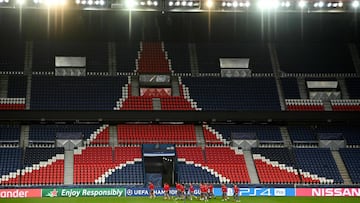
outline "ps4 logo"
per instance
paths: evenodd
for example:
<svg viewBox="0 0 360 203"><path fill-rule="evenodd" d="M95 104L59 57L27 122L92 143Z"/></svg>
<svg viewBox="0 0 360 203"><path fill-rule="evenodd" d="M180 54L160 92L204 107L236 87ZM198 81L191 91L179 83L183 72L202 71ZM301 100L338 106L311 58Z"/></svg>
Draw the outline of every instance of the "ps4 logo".
<svg viewBox="0 0 360 203"><path fill-rule="evenodd" d="M284 188L240 188L240 195L243 196L286 196L286 189Z"/></svg>

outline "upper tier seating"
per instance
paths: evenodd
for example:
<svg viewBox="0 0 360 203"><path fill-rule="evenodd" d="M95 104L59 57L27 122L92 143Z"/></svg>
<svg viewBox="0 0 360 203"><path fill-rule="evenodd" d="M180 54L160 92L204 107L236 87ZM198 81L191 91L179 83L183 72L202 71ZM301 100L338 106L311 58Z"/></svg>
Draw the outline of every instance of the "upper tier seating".
<svg viewBox="0 0 360 203"><path fill-rule="evenodd" d="M329 148L293 148L294 153L296 162L301 170L305 172L305 171L318 176L325 178L331 181L321 182L322 183L343 183L343 180L340 174L334 159Z"/></svg>
<svg viewBox="0 0 360 203"><path fill-rule="evenodd" d="M9 76L0 76L0 81L2 86L1 90L3 93L3 97L0 97L0 110L24 110L26 106L25 107L26 88L27 80L25 76L16 75L13 75Z"/></svg>
<svg viewBox="0 0 360 203"><path fill-rule="evenodd" d="M360 131L360 128L357 126L318 126L315 130L317 134L328 134L332 137L334 137L337 139L345 139L347 145L360 145L360 138L358 135Z"/></svg>
<svg viewBox="0 0 360 203"><path fill-rule="evenodd" d="M265 141L277 141L282 142L282 138L281 133L279 127L275 126L262 126L254 125L256 126L246 125L211 125L211 127L217 131L219 131L223 136L225 138L228 140L232 139L232 136L237 136L234 134L247 134L254 135L257 140L258 138L260 142Z"/></svg>
<svg viewBox="0 0 360 203"><path fill-rule="evenodd" d="M337 44L329 43L327 44L277 44L276 47L281 70L287 73L354 73L355 71L350 53L348 48L346 44Z"/></svg>
<svg viewBox="0 0 360 203"><path fill-rule="evenodd" d="M346 78L345 81L347 89L349 96L350 99L360 99L360 79L358 78Z"/></svg>
<svg viewBox="0 0 360 203"><path fill-rule="evenodd" d="M20 138L20 130L21 130L20 126L16 125L0 125L0 143L18 143Z"/></svg>
<svg viewBox="0 0 360 203"><path fill-rule="evenodd" d="M285 99L285 101L286 107L288 111L324 111L324 105L322 101L321 100L305 99Z"/></svg>
<svg viewBox="0 0 360 203"><path fill-rule="evenodd" d="M21 42L11 42L2 40L0 44L0 71L6 71L10 72L19 71L24 71L25 45L25 43Z"/></svg>
<svg viewBox="0 0 360 203"><path fill-rule="evenodd" d="M287 129L290 137L293 143L300 142L305 142L303 143L310 142L316 142L317 140L317 136L315 132L311 127L301 126L288 126Z"/></svg>
<svg viewBox="0 0 360 203"><path fill-rule="evenodd" d="M165 50L167 50L168 56L168 57L171 61L171 69L176 73L191 73L191 69L189 51L189 45L186 43L165 43Z"/></svg>
<svg viewBox="0 0 360 203"><path fill-rule="evenodd" d="M163 43L157 42L159 43L153 42L142 42L140 45L140 50L139 57L137 60L137 70L140 74L143 73L159 73L157 74L166 73L170 73L170 69L167 55L164 49L164 47Z"/></svg>
<svg viewBox="0 0 360 203"><path fill-rule="evenodd" d="M266 45L262 44L239 44L217 43L219 44L212 43L202 44L198 43L200 44L196 44L199 69L200 73L220 73L220 65L219 58L249 58L249 68L254 72L263 72L268 73L272 72L270 56Z"/></svg>
<svg viewBox="0 0 360 203"><path fill-rule="evenodd" d="M31 109L36 110L113 110L114 106L116 106L116 102L122 96L122 88L127 82L127 77L49 77L43 76L41 77L33 77L31 93Z"/></svg>
<svg viewBox="0 0 360 203"><path fill-rule="evenodd" d="M206 145L222 145L227 144L226 141L221 135L217 133L212 129L211 129L207 126L203 126L203 133Z"/></svg>
<svg viewBox="0 0 360 203"><path fill-rule="evenodd" d="M182 80L183 84L189 88L190 97L196 101L198 105L198 107L204 110L224 110L222 111L230 110L245 111L249 110L256 111L264 110L271 111L280 111L280 105L274 78L227 78L205 77L183 77Z"/></svg>
<svg viewBox="0 0 360 203"><path fill-rule="evenodd" d="M295 78L281 78L282 85L284 93L285 98L288 99L300 99L300 95L298 86L297 79Z"/></svg>
<svg viewBox="0 0 360 203"><path fill-rule="evenodd" d="M116 43L116 67L118 72L123 73L132 73L135 71L136 67L136 60L138 57L139 48L139 44L133 43L135 44L128 43L124 43L118 42L120 43Z"/></svg>
<svg viewBox="0 0 360 203"><path fill-rule="evenodd" d="M55 67L55 56L70 57L86 57L86 72L108 72L108 48L106 42L83 42L75 41L71 42L57 41L39 41L34 43L33 64L33 71L54 71Z"/></svg>
<svg viewBox="0 0 360 203"><path fill-rule="evenodd" d="M86 139L90 138L92 133L97 132L95 131L101 127L98 125L30 125L29 138L29 140L36 143L36 142L49 141L55 141L57 133L61 133L65 132L70 133L82 133L84 137L82 138Z"/></svg>
<svg viewBox="0 0 360 203"><path fill-rule="evenodd" d="M118 125L118 143L122 144L123 143L139 144L146 143L165 143L186 144L196 144L196 138L195 129L193 125L144 125L138 124L140 125Z"/></svg>
<svg viewBox="0 0 360 203"><path fill-rule="evenodd" d="M331 104L333 112L334 111L360 111L360 100L358 99L354 99L350 100L346 99L341 99L343 100L331 100Z"/></svg>
<svg viewBox="0 0 360 203"><path fill-rule="evenodd" d="M24 98L26 97L27 81L27 77L25 76L20 76L10 75L12 76L8 76L8 80L7 97L10 98Z"/></svg>
<svg viewBox="0 0 360 203"><path fill-rule="evenodd" d="M360 184L360 158L359 160L360 154L360 148L342 148L340 149L339 150L340 154L348 172L352 182L355 184Z"/></svg>

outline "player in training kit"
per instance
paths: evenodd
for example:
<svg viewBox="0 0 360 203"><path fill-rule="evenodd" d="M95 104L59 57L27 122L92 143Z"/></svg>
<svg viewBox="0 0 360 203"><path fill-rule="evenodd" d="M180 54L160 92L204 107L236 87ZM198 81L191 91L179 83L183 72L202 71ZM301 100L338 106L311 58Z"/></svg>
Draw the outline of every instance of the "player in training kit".
<svg viewBox="0 0 360 203"><path fill-rule="evenodd" d="M154 188L155 188L154 184L151 182L149 182L149 187L148 185L149 191L149 197L151 198L155 198Z"/></svg>
<svg viewBox="0 0 360 203"><path fill-rule="evenodd" d="M194 187L190 182L189 189L189 196L191 201L194 196L194 191L195 191Z"/></svg>
<svg viewBox="0 0 360 203"><path fill-rule="evenodd" d="M227 201L228 200L227 195L227 186L224 184L223 183L221 187L222 193L222 198L224 198L220 201Z"/></svg>
<svg viewBox="0 0 360 203"><path fill-rule="evenodd" d="M213 184L210 183L208 186L208 198L210 199L215 198L213 191Z"/></svg>
<svg viewBox="0 0 360 203"><path fill-rule="evenodd" d="M237 185L235 184L233 185L234 197L234 201L236 202L240 202L239 195L239 189Z"/></svg>
<svg viewBox="0 0 360 203"><path fill-rule="evenodd" d="M167 183L165 183L164 186L163 190L164 188L164 199L167 200L165 199L170 199L170 193L169 195L170 185Z"/></svg>

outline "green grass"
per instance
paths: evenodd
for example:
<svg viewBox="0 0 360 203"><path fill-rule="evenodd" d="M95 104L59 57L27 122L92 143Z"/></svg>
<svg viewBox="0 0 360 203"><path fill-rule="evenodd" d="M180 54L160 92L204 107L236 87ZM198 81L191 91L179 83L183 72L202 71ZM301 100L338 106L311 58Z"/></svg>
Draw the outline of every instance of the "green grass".
<svg viewBox="0 0 360 203"><path fill-rule="evenodd" d="M163 200L162 197L158 197L155 199L151 199L144 197L118 197L120 198L112 197L97 197L95 198L91 197L69 198L64 197L60 198L36 198L14 199L0 199L0 203L49 203L183 203L184 201L167 200ZM241 197L241 203L356 203L360 202L360 198L356 197ZM218 198L216 199L212 199L207 203L224 203ZM197 203L201 203L204 201L197 200L189 201L191 200L186 200L186 202ZM233 202L230 197L229 203Z"/></svg>

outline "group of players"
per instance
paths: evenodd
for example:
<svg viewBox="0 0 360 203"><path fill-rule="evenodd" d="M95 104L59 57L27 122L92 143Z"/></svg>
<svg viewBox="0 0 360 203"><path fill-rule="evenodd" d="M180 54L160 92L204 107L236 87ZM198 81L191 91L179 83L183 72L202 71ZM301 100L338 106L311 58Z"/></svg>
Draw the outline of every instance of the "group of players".
<svg viewBox="0 0 360 203"><path fill-rule="evenodd" d="M194 194L195 189L193 185L191 184L186 185L188 186L178 183L175 184L177 194L175 199L178 200L182 199L180 200L188 199L193 200L193 198L197 198ZM202 200L206 202L210 199L215 198L213 190L214 190L214 188L212 184L208 184L202 183L199 185L200 189L200 200ZM164 199L167 200L171 199L170 194L170 185L166 182L163 187L164 191ZM239 193L239 189L237 185L233 183L233 189L234 195L233 193L234 202L240 202ZM222 195L222 201L228 201L229 199L227 195L227 191L228 189L226 185L222 183L221 187ZM153 183L149 181L149 186L148 184L150 198L155 198L154 188L155 188Z"/></svg>

